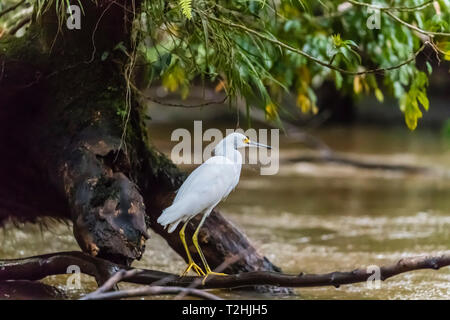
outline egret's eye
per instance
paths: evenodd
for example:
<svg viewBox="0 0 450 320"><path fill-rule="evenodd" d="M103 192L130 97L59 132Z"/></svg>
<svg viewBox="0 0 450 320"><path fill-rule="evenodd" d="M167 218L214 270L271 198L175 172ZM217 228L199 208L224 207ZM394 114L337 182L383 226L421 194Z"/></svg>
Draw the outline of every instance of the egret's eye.
<svg viewBox="0 0 450 320"><path fill-rule="evenodd" d="M246 138L242 141L246 144L249 144L250 140L247 138Z"/></svg>

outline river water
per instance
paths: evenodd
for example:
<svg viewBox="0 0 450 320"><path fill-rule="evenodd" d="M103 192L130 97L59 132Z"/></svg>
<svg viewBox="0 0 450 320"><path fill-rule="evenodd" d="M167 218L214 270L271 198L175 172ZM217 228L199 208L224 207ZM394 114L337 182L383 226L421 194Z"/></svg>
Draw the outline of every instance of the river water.
<svg viewBox="0 0 450 320"><path fill-rule="evenodd" d="M281 136L280 169L277 175L262 177L254 166L245 166L238 187L220 207L222 212L245 232L260 251L287 273L324 273L334 271L348 271L358 267L389 264L405 257L444 252L450 248L450 179L437 175L413 175L400 172L360 169L336 164L292 163L285 160L303 155L309 151L294 141ZM437 132L420 129L412 134L404 128L328 127L313 132L336 150L354 158L374 161L436 167L450 171L450 143ZM428 270L411 272L388 279L377 288L369 288L366 283L333 287L306 288L296 289L293 297L232 291L214 291L225 298L276 299L450 299L450 267L438 271ZM0 232L0 258L13 258L69 250L78 250L69 225L48 221L48 227L26 224L18 228L10 224ZM152 232L145 256L136 266L179 273L184 267L184 262L170 250L164 240ZM170 133L173 128L166 125L153 125L150 132L154 143L162 152L171 153ZM70 297L75 298L96 288L93 278L82 276L81 289L67 291ZM44 282L65 289L67 275L47 277Z"/></svg>

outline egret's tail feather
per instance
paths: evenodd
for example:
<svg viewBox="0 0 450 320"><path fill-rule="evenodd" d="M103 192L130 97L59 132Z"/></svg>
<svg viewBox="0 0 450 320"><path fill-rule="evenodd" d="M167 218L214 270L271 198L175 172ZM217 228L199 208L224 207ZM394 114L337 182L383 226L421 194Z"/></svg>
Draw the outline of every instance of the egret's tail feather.
<svg viewBox="0 0 450 320"><path fill-rule="evenodd" d="M168 225L168 233L172 233L177 227L180 222L181 221L178 221L174 223Z"/></svg>
<svg viewBox="0 0 450 320"><path fill-rule="evenodd" d="M178 206L174 204L163 211L161 215L157 220L157 222L163 226L164 228L168 228L168 233L170 233L174 231L182 220L184 215L180 215L180 211L178 210Z"/></svg>

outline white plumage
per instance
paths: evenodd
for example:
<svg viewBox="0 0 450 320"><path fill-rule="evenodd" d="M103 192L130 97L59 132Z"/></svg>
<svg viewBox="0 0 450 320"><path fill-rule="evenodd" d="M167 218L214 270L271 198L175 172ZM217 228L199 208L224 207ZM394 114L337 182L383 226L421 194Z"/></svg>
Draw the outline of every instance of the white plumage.
<svg viewBox="0 0 450 320"><path fill-rule="evenodd" d="M231 192L238 185L241 163L237 165L224 156L216 156L209 159L190 174L178 191L172 205L163 211L157 222L168 228L169 233L173 232L180 222L184 222L191 217L200 213L209 214L215 206Z"/></svg>
<svg viewBox="0 0 450 320"><path fill-rule="evenodd" d="M242 157L240 153L237 149L248 146L257 146L271 148L267 146L252 142L245 136L239 133L232 133L226 137L215 147L214 152L215 156L209 159L193 171L184 182L178 191L171 206L165 209L156 222L167 228L169 233L173 232L181 221L185 223L180 232L180 236L186 250L189 261L189 266L183 274L187 273L192 267L199 275L204 274L200 267L195 264L192 259L184 238L184 230L188 221L199 213L203 214L203 218L194 234L193 240L194 244L199 252L208 274L213 273L207 264L197 242L197 234L205 219L218 204L229 195L231 191L235 188L239 181L242 164Z"/></svg>

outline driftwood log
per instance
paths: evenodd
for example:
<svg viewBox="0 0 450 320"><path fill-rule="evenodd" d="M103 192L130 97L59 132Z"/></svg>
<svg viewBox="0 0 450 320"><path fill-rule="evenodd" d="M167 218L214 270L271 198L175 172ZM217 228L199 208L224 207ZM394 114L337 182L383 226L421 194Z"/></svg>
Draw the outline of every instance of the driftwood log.
<svg viewBox="0 0 450 320"><path fill-rule="evenodd" d="M130 88L135 75L129 73L130 57L121 50L114 50L120 42L129 52L133 52L131 28L133 10L139 10L140 0L103 1L82 1L85 13L81 30L70 30L59 28L55 8L51 8L39 19L34 16L24 36L20 38L6 35L0 38L0 145L2 149L0 160L0 224L10 218L17 220L35 222L40 216L72 220L74 234L82 250L92 255L126 266L143 255L146 244L151 245L147 231L149 227L164 237L172 248L186 259L177 231L169 235L155 222L162 210L170 205L175 192L186 177L173 163L149 144L145 121L145 104ZM246 251L239 259L226 267L225 272L232 274L251 271L281 271L254 248L243 233L225 219L216 209L207 220L199 235L200 244L211 266L215 268L230 257ZM188 226L186 235L192 234L199 220L195 218ZM193 259L200 261L192 245ZM105 51L110 54L104 59ZM34 270L31 275L41 272Z"/></svg>

